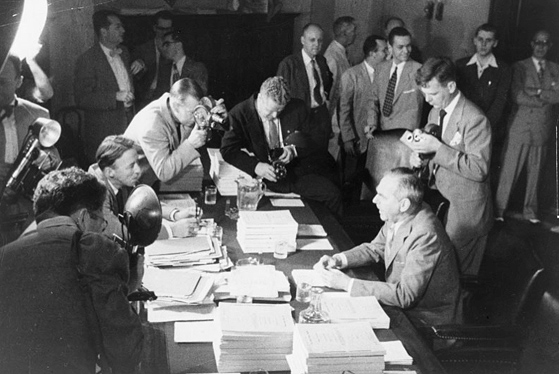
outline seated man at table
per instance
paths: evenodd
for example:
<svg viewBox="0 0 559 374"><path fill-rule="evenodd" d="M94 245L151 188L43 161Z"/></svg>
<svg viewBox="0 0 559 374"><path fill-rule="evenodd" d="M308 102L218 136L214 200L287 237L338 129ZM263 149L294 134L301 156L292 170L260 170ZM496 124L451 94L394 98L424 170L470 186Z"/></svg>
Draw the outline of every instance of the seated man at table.
<svg viewBox="0 0 559 374"><path fill-rule="evenodd" d="M125 204L133 188L137 185L141 175L141 171L138 161L138 145L132 140L120 135L112 135L105 138L98 148L96 154L97 163L93 164L89 167L88 172L96 177L108 189L103 207L104 218L109 223L103 233L112 238L114 233L123 238L125 228L117 217L124 213ZM162 204L163 218L175 221L195 215L196 206L180 209L167 204Z"/></svg>
<svg viewBox="0 0 559 374"><path fill-rule="evenodd" d="M133 373L138 366L142 352L143 336L140 318L129 304L127 296L140 282L130 283L129 254L100 233L105 227L102 211L106 191L104 186L91 175L77 167L51 172L40 181L34 194L34 209L38 224L37 229L0 249L0 342L0 369L6 373L96 373L96 363L105 371L115 373Z"/></svg>
<svg viewBox="0 0 559 374"><path fill-rule="evenodd" d="M461 322L461 311L459 299L459 276L456 259L452 245L440 222L427 205L423 203L423 185L419 178L409 168L395 168L386 174L377 187L377 193L373 200L379 211L380 217L385 223L376 237L371 243L364 243L348 251L331 256L323 256L314 267L318 270L329 287L346 290L353 296L373 295L384 305L402 308L415 326L455 323ZM384 262L386 281L368 281L351 278L337 269L341 269L362 266L380 261Z"/></svg>
<svg viewBox="0 0 559 374"><path fill-rule="evenodd" d="M325 150L319 149L304 133L294 134L306 139L297 145L286 145L288 136L304 129L309 118L308 110L302 100L290 97L290 93L284 78L277 76L269 78L262 84L259 92L236 106L230 111L228 119L230 127L223 137L221 148L221 153L225 161L253 176L266 179L267 187L273 191L284 193L294 192L305 198L322 202L335 214L341 215L342 209L341 193L338 184L336 166L332 157ZM286 175L281 179L272 163L273 152L279 153L277 160L286 167Z"/></svg>

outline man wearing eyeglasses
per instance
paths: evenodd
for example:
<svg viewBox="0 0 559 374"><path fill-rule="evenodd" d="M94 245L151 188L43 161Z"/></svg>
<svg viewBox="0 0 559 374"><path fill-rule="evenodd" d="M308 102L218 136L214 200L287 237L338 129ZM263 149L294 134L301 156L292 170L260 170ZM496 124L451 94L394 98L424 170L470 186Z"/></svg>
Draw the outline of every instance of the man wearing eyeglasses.
<svg viewBox="0 0 559 374"><path fill-rule="evenodd" d="M106 225L102 210L106 189L94 176L76 167L52 172L40 181L34 195L34 208L38 224L36 230L28 233L16 241L0 249L0 337L0 368L6 373L95 373L97 364L103 372L122 373L135 373L141 358L143 338L141 321L126 298L139 284L138 280L131 285L128 253L100 233Z"/></svg>
<svg viewBox="0 0 559 374"><path fill-rule="evenodd" d="M161 11L156 13L153 17L152 29L154 33L154 38L149 40L145 43L133 49L132 54L132 58L131 71L134 76L137 100L137 109L139 110L161 95L164 91L158 89L163 83L165 79L163 72L170 69L172 64L170 60L162 54L162 50L163 38L165 34L173 30L173 15L168 11Z"/></svg>
<svg viewBox="0 0 559 374"><path fill-rule="evenodd" d="M545 161L549 145L548 141L552 138L555 118L554 109L555 104L559 103L559 65L546 59L547 54L552 45L551 37L549 32L542 30L536 33L531 41L532 51L532 56L513 65L512 99L513 107L509 121L509 131L504 150L504 161L499 180L496 201L496 220L502 221L512 191L522 170L526 167L527 175L527 182L522 214L525 219L534 224L539 223L537 193L540 174Z"/></svg>

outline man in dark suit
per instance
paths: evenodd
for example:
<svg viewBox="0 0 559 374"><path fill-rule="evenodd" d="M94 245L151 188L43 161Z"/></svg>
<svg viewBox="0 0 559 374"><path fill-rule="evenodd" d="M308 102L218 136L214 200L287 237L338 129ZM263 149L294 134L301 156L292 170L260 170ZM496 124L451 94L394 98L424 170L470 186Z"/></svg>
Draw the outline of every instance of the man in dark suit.
<svg viewBox="0 0 559 374"><path fill-rule="evenodd" d="M386 174L377 187L377 193L373 200L379 210L381 218L385 223L373 241L359 245L347 251L330 256L323 256L314 267L318 270L329 287L346 290L353 296L375 296L382 304L402 308L417 327L440 324L457 323L461 322L459 275L452 245L441 223L426 204L422 203L423 195L423 184L410 168L396 168ZM358 267L383 261L386 281L370 281L351 278L337 269Z"/></svg>
<svg viewBox="0 0 559 374"><path fill-rule="evenodd" d="M133 61L131 65L131 72L134 76L135 91L136 97L136 110L140 110L145 106L160 96L163 91L157 89L164 80L162 72L171 68L171 61L162 55L162 45L164 35L173 30L173 15L168 11L163 10L156 13L153 17L153 26L154 38L133 49L131 56ZM157 95L156 91L161 93Z"/></svg>
<svg viewBox="0 0 559 374"><path fill-rule="evenodd" d="M517 62L513 67L512 99L514 104L509 121L508 134L504 148L503 167L500 174L496 200L496 214L497 220L503 221L503 215L508 205L511 193L522 170L526 167L527 173L527 183L523 208L523 215L525 219L536 224L540 222L537 214L538 210L537 190L542 168L544 164L557 115L554 106L559 103L559 65L546 59L547 54L552 45L551 38L549 32L543 30L536 33L531 43L533 53L530 58Z"/></svg>
<svg viewBox="0 0 559 374"><path fill-rule="evenodd" d="M0 333L0 366L5 373L46 373L87 374L96 373L96 363L103 372L122 373L134 373L140 361L143 341L141 320L129 303L127 297L141 283L141 279L130 280L129 254L101 234L105 226L102 209L106 191L104 186L91 175L75 167L52 172L39 182L34 197L34 208L38 223L37 228L10 244L0 248Z"/></svg>
<svg viewBox="0 0 559 374"><path fill-rule="evenodd" d="M325 58L319 54L322 48L323 36L323 30L319 25L310 23L305 26L301 37L302 51L284 58L279 64L277 75L282 77L286 80L291 93L291 97L303 100L310 111L309 121L303 130L309 134L319 147L326 149L332 132L327 102L333 82L332 74L329 69Z"/></svg>
<svg viewBox="0 0 559 374"><path fill-rule="evenodd" d="M116 13L108 10L101 10L94 13L93 18L94 31L99 41L77 59L75 70L74 95L76 104L85 111L84 135L86 140L85 145L85 153L90 163L94 162L96 149L106 136L123 133L134 114L134 91L129 66L129 55L127 50L119 44L123 42L124 29L121 21Z"/></svg>
<svg viewBox="0 0 559 374"><path fill-rule="evenodd" d="M430 185L436 188L450 203L445 228L456 249L461 275L477 275L481 264L487 240L488 233L492 226L493 217L489 179L489 168L491 152L491 128L489 122L480 109L468 100L456 87L456 68L449 58L429 58L417 73L416 80L428 103L434 106L429 115L429 123L439 124L442 129L442 136L440 140L434 136L426 133L419 135L417 141L410 143L413 151L410 162L413 167L421 167L428 163L431 171ZM421 159L419 154L435 154L432 158Z"/></svg>
<svg viewBox="0 0 559 374"><path fill-rule="evenodd" d="M334 160L323 147L318 149L310 143L295 145L286 143L288 136L302 130L305 138L304 130L308 119L308 111L303 101L290 97L287 84L282 77L273 77L267 79L261 86L259 93L240 103L229 112L228 119L230 127L223 137L221 150L224 160L254 177L266 179L266 184L271 190L284 193L295 192L306 198L322 202L333 212L341 216L342 208L341 194L337 182L337 173ZM287 173L283 179L279 178L272 163L272 152L278 152L277 160L286 166Z"/></svg>

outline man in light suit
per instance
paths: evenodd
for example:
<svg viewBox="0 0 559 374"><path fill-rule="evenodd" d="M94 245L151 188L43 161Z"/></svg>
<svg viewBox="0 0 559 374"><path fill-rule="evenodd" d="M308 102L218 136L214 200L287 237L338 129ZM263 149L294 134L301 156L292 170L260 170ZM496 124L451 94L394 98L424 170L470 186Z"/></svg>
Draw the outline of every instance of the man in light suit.
<svg viewBox="0 0 559 374"><path fill-rule="evenodd" d="M543 30L536 33L531 43L533 53L530 58L517 62L513 67L512 99L514 104L509 123L509 131L505 145L502 170L500 175L496 199L496 219L501 221L508 204L512 190L522 170L526 167L527 173L527 183L523 209L524 218L535 224L539 223L537 192L541 170L544 164L556 118L554 111L554 105L559 103L559 65L545 59L552 44L549 32Z"/></svg>
<svg viewBox="0 0 559 374"><path fill-rule="evenodd" d="M178 81L172 86L170 91L148 105L136 115L124 133L125 136L135 141L141 148L144 157L142 182L151 185L157 180L168 181L180 174L191 162L200 157L200 153L196 150L206 143L208 129L200 129L195 122L193 112L203 96L203 91L193 79L185 78ZM212 112L220 113L225 117L225 108L223 104L212 108ZM149 165L145 165L146 160Z"/></svg>
<svg viewBox="0 0 559 374"><path fill-rule="evenodd" d="M417 71L422 65L410 59L412 35L404 28L397 27L389 33L389 49L393 57L391 61L387 61L379 65L375 72L373 87L373 105L371 109L371 126L367 127L370 135L377 129L386 130L401 128L412 130L420 127L421 114L424 100L414 78Z"/></svg>
<svg viewBox="0 0 559 374"><path fill-rule="evenodd" d="M428 163L431 171L430 186L434 187L450 202L445 228L456 249L461 273L465 275L477 275L480 267L485 249L488 233L492 226L493 216L489 180L489 170L491 150L491 128L489 122L480 109L464 97L456 87L456 68L449 58L429 58L417 73L416 81L424 95L427 102L433 106L429 116L429 123L439 124L442 129L442 137L439 141L435 136L425 133L419 135L418 140L410 144L413 151L409 161L413 167L420 167ZM432 158L421 159L419 154L435 154Z"/></svg>
<svg viewBox="0 0 559 374"><path fill-rule="evenodd" d="M114 135L123 133L134 114L134 93L132 77L129 68L129 55L127 49L119 45L123 42L124 29L121 21L116 13L108 10L101 10L94 13L93 18L94 31L99 41L79 57L75 65L74 97L76 104L85 111L84 137L88 140L84 143L86 156L90 163L94 162L97 148L104 138L109 135Z"/></svg>
<svg viewBox="0 0 559 374"><path fill-rule="evenodd" d="M351 180L364 169L368 142L365 132L369 117L369 109L373 104L372 89L375 70L380 63L385 61L387 50L387 43L381 36L371 35L365 41L363 45L364 61L360 64L347 70L341 77L340 92L339 117L341 136L345 154L343 166L346 181Z"/></svg>
<svg viewBox="0 0 559 374"><path fill-rule="evenodd" d="M377 187L377 193L373 201L378 207L381 219L386 222L372 243L364 243L347 251L330 256L323 256L314 267L320 273L328 287L346 290L353 296L374 296L384 305L400 307L417 327L439 324L456 323L461 322L459 275L452 245L440 222L426 204L422 203L423 195L423 185L413 171L407 168L396 168L386 174ZM337 269L353 268L383 261L386 281L370 281L351 278Z"/></svg>
<svg viewBox="0 0 559 374"><path fill-rule="evenodd" d="M303 100L306 104L310 111L309 121L303 130L309 134L318 146L324 149L328 149L328 143L332 132L331 121L327 105L333 81L332 74L329 69L325 58L318 53L322 50L323 30L319 25L310 23L305 26L301 38L302 49L300 53L296 53L285 58L279 63L277 74L286 80L291 93L291 97Z"/></svg>

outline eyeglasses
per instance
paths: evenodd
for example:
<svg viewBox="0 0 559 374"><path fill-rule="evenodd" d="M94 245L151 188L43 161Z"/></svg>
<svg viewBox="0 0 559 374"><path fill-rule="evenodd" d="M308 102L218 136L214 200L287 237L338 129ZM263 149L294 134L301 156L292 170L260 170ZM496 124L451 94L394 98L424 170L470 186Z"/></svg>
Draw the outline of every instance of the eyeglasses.
<svg viewBox="0 0 559 374"><path fill-rule="evenodd" d="M543 47L550 46L552 43L549 41L533 41L534 45Z"/></svg>
<svg viewBox="0 0 559 374"><path fill-rule="evenodd" d="M104 231L108 225L108 221L102 216L98 215L97 214L90 211L88 211L89 214L92 219L99 221L103 221L100 232L104 232Z"/></svg>

